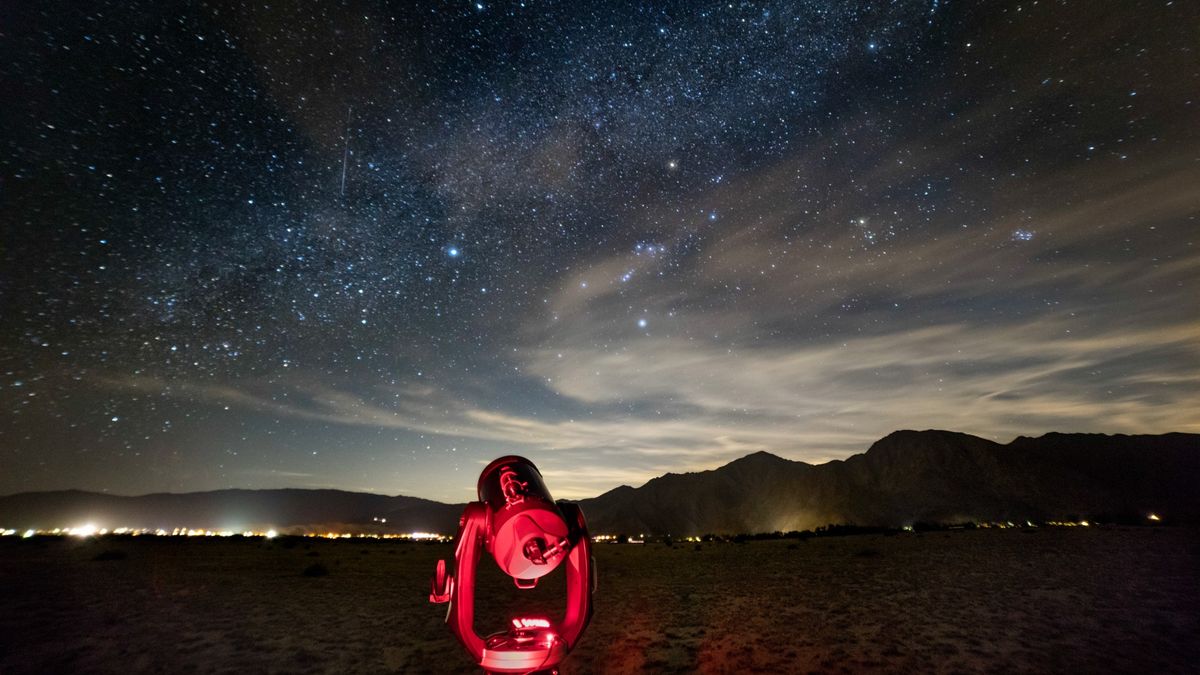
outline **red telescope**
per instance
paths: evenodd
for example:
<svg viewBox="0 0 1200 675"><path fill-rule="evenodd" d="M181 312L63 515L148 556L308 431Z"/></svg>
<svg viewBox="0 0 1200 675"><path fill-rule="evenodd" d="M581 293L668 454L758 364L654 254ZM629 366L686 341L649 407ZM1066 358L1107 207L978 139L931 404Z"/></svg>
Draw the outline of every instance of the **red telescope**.
<svg viewBox="0 0 1200 675"><path fill-rule="evenodd" d="M483 471L478 482L479 501L468 503L461 518L452 570L440 559L432 582L431 603L449 603L446 621L473 659L489 673L557 673L557 667L576 644L591 618L595 577L587 527L578 505L553 500L536 467L528 459L508 455L491 462ZM476 569L483 549L490 553L502 571L511 576L519 589L533 588L540 579L565 561L567 608L562 622L556 625L546 618L513 618L507 629L484 638L474 631L474 604Z"/></svg>

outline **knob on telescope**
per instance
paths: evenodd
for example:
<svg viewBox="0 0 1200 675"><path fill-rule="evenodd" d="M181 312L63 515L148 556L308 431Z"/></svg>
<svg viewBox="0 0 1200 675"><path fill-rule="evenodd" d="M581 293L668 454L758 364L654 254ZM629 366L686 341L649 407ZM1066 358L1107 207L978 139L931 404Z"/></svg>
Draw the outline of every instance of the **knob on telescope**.
<svg viewBox="0 0 1200 675"><path fill-rule="evenodd" d="M446 560L439 560L432 580L430 598L430 602L439 604L450 602L453 578L446 573Z"/></svg>

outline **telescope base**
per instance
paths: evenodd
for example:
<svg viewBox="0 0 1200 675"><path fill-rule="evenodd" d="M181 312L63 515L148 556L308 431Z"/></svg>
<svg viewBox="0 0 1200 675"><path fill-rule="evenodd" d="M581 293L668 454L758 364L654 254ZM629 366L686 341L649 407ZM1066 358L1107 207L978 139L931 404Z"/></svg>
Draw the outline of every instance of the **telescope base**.
<svg viewBox="0 0 1200 675"><path fill-rule="evenodd" d="M547 629L532 630L524 629L517 629L489 636L486 640L480 665L489 673L519 673L523 674L536 673L557 673L557 665L568 655L565 643L553 630Z"/></svg>

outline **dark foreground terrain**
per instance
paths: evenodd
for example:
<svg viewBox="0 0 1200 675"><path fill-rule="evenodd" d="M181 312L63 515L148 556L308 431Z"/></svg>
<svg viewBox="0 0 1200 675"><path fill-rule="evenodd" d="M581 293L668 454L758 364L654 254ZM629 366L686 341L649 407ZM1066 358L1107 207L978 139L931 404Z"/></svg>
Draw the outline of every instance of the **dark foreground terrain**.
<svg viewBox="0 0 1200 675"><path fill-rule="evenodd" d="M1195 672L1200 646L1200 533L1184 528L1093 528L991 530L728 543L597 546L599 584L594 621L566 665L566 672L808 672L915 671L964 672ZM94 672L466 672L470 665L442 622L444 607L427 603L428 579L437 558L452 555L452 546L367 540L8 539L0 540L0 673ZM479 627L498 630L518 605L559 604L562 572L533 592L520 594L485 559Z"/></svg>

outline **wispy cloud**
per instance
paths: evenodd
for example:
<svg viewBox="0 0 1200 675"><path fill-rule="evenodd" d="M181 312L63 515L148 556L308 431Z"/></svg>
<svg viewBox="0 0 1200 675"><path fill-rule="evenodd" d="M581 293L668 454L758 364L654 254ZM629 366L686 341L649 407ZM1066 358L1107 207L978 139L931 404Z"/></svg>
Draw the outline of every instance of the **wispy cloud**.
<svg viewBox="0 0 1200 675"><path fill-rule="evenodd" d="M634 340L614 352L577 348L533 351L527 368L563 396L598 410L585 419L546 419L463 402L430 389L391 393L396 405L385 407L360 396L318 385L298 386L286 401L225 386L170 385L146 380L127 380L124 385L204 398L215 404L233 404L284 417L344 425L389 428L528 449L555 481L559 496L587 497L622 483L638 484L662 472L711 468L759 449L815 463L863 450L872 441L896 428L950 428L1005 440L1019 434L1059 430L1138 433L1153 430L1200 431L1200 423L1190 411L1200 407L1200 321L1159 329L1076 336L1049 322L990 329L950 324L805 347L751 347L734 351L701 342L650 337ZM1158 360L1168 352L1175 369L1163 374ZM1157 396L1169 390L1169 405L1162 405Z"/></svg>
<svg viewBox="0 0 1200 675"><path fill-rule="evenodd" d="M542 305L528 313L512 343L522 391L546 391L549 404L511 396L496 383L443 380L438 386L367 387L301 376L289 381L220 383L121 377L113 385L234 406L284 418L355 427L401 430L465 443L474 455L516 450L533 454L560 496L583 497L670 471L710 468L758 449L812 462L847 456L897 428L949 428L999 439L1054 430L1140 433L1200 430L1200 314L1178 303L1179 289L1197 285L1200 260L1193 243L1200 202L1200 169L1185 151L1125 166L1113 158L1047 172L1037 180L997 181L997 172L965 171L1010 136L1001 130L981 138L967 132L1013 103L1004 97L975 107L972 120L952 120L916 136L880 134L874 120L860 117L862 146L849 151L826 142L737 180L711 185L675 203L648 204L639 217L648 233L643 245L574 265L556 278ZM854 211L854 204L876 205L871 212Z"/></svg>

